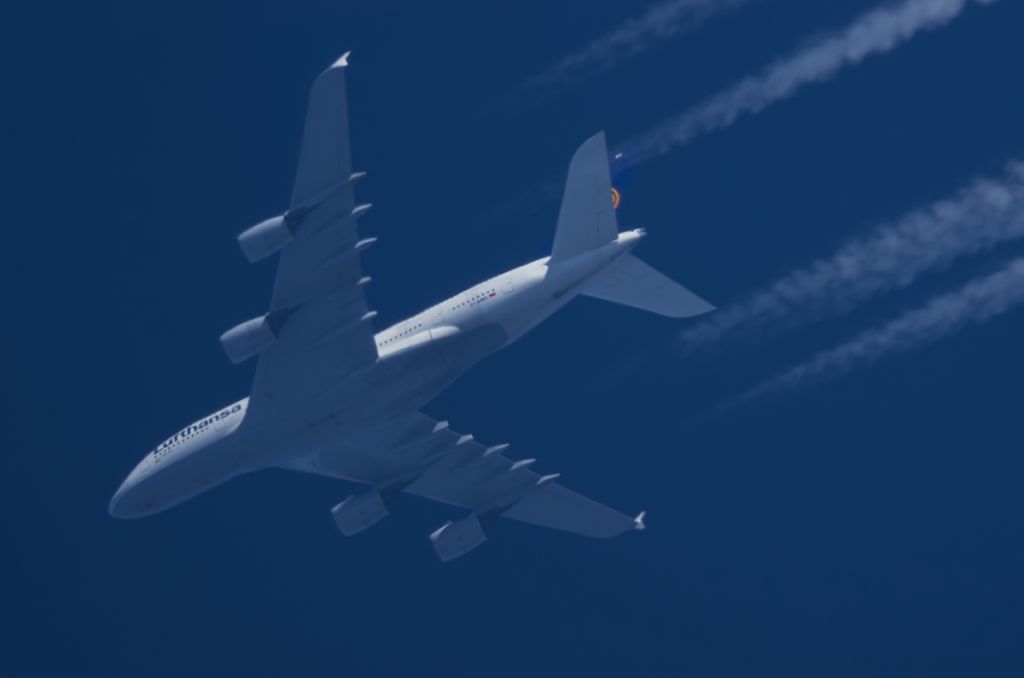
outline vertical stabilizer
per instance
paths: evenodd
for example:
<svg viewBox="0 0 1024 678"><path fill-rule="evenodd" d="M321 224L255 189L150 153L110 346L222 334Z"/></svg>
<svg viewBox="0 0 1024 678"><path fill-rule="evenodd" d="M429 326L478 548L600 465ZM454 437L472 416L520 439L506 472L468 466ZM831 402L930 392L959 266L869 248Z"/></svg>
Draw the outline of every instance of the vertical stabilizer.
<svg viewBox="0 0 1024 678"><path fill-rule="evenodd" d="M570 164L558 220L551 260L556 261L568 259L615 240L618 232L617 221L611 195L611 184L608 154L603 130L584 142L575 153Z"/></svg>

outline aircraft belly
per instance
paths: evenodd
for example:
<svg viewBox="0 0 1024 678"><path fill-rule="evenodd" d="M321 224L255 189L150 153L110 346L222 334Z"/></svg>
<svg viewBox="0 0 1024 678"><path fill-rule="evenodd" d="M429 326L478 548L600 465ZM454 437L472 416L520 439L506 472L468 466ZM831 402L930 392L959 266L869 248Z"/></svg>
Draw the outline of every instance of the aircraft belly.
<svg viewBox="0 0 1024 678"><path fill-rule="evenodd" d="M373 399L381 402L387 412L404 412L418 409L435 397L478 361L504 346L509 338L505 328L498 324L489 323L471 329L461 330L420 345L409 351L379 361L368 377L368 386L375 392Z"/></svg>
<svg viewBox="0 0 1024 678"><path fill-rule="evenodd" d="M392 466L397 460L381 458L379 451L395 445L388 435L400 433L397 423L427 404L475 363L506 344L508 336L503 327L491 323L465 331L459 331L417 346L411 350L381 359L356 383L346 384L344 400L337 409L307 424L303 433L303 452L278 465L295 470L323 473L347 480L373 484L379 479L393 476L398 469Z"/></svg>
<svg viewBox="0 0 1024 678"><path fill-rule="evenodd" d="M387 425L396 418L421 409L477 362L519 338L571 300L576 295L571 292L556 295L548 286L537 285L498 304L488 314L474 317L478 324L466 330L446 324L431 329L431 340L419 342L406 350L384 355L372 365L340 383L323 402L318 414L307 411L301 431L294 431L303 440L290 436L290 451L283 455L298 470L315 460L317 454L329 452L336 477L365 482L380 472L371 452L380 446L363 439L366 433ZM457 323L469 318L449 318Z"/></svg>
<svg viewBox="0 0 1024 678"><path fill-rule="evenodd" d="M547 285L538 285L537 289L532 290L521 299L505 316L502 323L509 337L507 343L512 343L530 331L565 305L575 297L576 293L572 290L561 293L556 293Z"/></svg>

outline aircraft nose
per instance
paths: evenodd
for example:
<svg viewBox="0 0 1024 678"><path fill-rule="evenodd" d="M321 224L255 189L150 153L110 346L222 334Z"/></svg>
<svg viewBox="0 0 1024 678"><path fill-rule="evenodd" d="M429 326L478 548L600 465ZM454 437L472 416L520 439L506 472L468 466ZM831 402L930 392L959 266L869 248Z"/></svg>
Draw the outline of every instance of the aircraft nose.
<svg viewBox="0 0 1024 678"><path fill-rule="evenodd" d="M110 501L108 507L108 511L111 516L117 518L128 518L126 511L124 498L126 493L126 489L125 484L122 484L120 488L115 492Z"/></svg>
<svg viewBox="0 0 1024 678"><path fill-rule="evenodd" d="M111 498L108 507L109 514L113 517L121 519L128 519L140 517L145 514L145 510L139 506L140 498L137 488L140 481L132 473L121 485Z"/></svg>
<svg viewBox="0 0 1024 678"><path fill-rule="evenodd" d="M150 454L142 459L125 479L111 498L108 507L108 512L112 517L124 519L143 517L152 511L153 505L151 495L152 489L148 480L151 475L154 455Z"/></svg>

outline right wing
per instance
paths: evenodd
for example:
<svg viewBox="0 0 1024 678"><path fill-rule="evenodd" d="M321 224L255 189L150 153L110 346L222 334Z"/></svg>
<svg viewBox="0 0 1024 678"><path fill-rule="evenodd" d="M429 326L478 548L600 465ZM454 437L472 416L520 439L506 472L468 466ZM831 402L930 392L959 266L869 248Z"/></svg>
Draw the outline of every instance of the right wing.
<svg viewBox="0 0 1024 678"><path fill-rule="evenodd" d="M324 450L314 459L292 464L288 468L370 484L374 489L336 506L335 517L345 534L354 534L387 515L386 498L400 491L467 509L472 513L457 525L468 520L481 527L479 541L455 555L460 555L483 541L483 536L492 521L499 516L590 537L607 538L644 527L643 516L631 517L571 491L556 482L558 474L541 475L532 470L533 459L513 460L503 454L509 445L482 445L471 435L460 434L449 427L447 422L434 420L419 412L389 422L387 429L370 433L355 445L365 447L362 454L351 449ZM346 505L352 514L363 500L378 508L372 517L339 516ZM455 556L446 556L439 546L438 553L445 559Z"/></svg>
<svg viewBox="0 0 1024 678"><path fill-rule="evenodd" d="M480 443L470 435L459 434L447 427L434 434L447 452L402 491L467 509L478 515L506 517L541 526L591 537L609 538L637 528L635 519L576 493L555 482L559 474L542 475L531 470L534 459L512 460L502 454L508 445L487 446Z"/></svg>

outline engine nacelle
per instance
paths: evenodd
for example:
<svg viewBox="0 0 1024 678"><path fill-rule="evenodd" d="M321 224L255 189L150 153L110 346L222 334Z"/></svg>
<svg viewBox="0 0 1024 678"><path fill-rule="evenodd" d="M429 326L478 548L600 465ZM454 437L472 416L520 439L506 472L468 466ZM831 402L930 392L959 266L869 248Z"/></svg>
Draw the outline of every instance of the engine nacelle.
<svg viewBox="0 0 1024 678"><path fill-rule="evenodd" d="M249 358L266 350L276 342L278 327L271 314L263 316L246 321L234 327L221 335L220 340L223 349L231 361L236 364L243 362Z"/></svg>
<svg viewBox="0 0 1024 678"><path fill-rule="evenodd" d="M456 522L450 521L429 536L436 552L442 561L448 561L463 555L482 544L488 538L479 519L474 513Z"/></svg>
<svg viewBox="0 0 1024 678"><path fill-rule="evenodd" d="M389 511L380 492L373 490L362 494L351 496L332 508L332 515L339 530L346 536L352 536L375 524L388 515Z"/></svg>
<svg viewBox="0 0 1024 678"><path fill-rule="evenodd" d="M268 219L242 232L237 238L238 243L243 253L250 262L254 263L273 255L287 245L293 239L294 235L288 214L285 214Z"/></svg>

